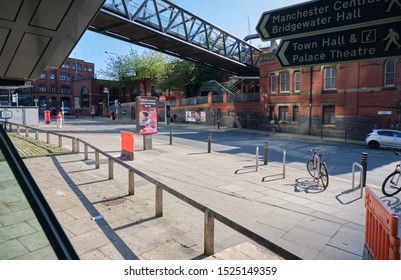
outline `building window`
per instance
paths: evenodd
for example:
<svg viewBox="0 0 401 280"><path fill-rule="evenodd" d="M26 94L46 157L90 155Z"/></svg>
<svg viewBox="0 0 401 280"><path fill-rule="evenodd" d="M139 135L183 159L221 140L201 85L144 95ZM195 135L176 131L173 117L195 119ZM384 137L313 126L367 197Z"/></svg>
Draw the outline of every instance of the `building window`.
<svg viewBox="0 0 401 280"><path fill-rule="evenodd" d="M53 84L51 86L51 92L56 92L56 86L57 85Z"/></svg>
<svg viewBox="0 0 401 280"><path fill-rule="evenodd" d="M50 71L50 78L49 76L50 80L55 80L56 79L56 75L55 71Z"/></svg>
<svg viewBox="0 0 401 280"><path fill-rule="evenodd" d="M274 74L270 75L270 93L276 93L276 76L277 75Z"/></svg>
<svg viewBox="0 0 401 280"><path fill-rule="evenodd" d="M293 122L298 122L299 118L299 106L293 106L293 116L292 118Z"/></svg>
<svg viewBox="0 0 401 280"><path fill-rule="evenodd" d="M287 121L288 119L288 106L280 106L279 109L279 121Z"/></svg>
<svg viewBox="0 0 401 280"><path fill-rule="evenodd" d="M335 106L331 105L327 106L323 106L323 116L322 123L325 124L335 124Z"/></svg>
<svg viewBox="0 0 401 280"><path fill-rule="evenodd" d="M67 61L66 61L62 64L62 68L67 69L71 68L70 67L70 63Z"/></svg>
<svg viewBox="0 0 401 280"><path fill-rule="evenodd" d="M74 80L82 80L82 75L81 74L78 74L74 75Z"/></svg>
<svg viewBox="0 0 401 280"><path fill-rule="evenodd" d="M294 75L294 90L295 92L299 92L300 90L300 72L295 72Z"/></svg>
<svg viewBox="0 0 401 280"><path fill-rule="evenodd" d="M331 90L336 89L337 69L334 67L329 67L331 68L326 68L324 71L324 89L327 90Z"/></svg>
<svg viewBox="0 0 401 280"><path fill-rule="evenodd" d="M289 92L290 90L290 76L289 72L282 72L284 73L280 73L280 92Z"/></svg>
<svg viewBox="0 0 401 280"><path fill-rule="evenodd" d="M81 88L81 93L82 107L85 108L89 108L89 88L86 86L85 86Z"/></svg>
<svg viewBox="0 0 401 280"><path fill-rule="evenodd" d="M62 85L61 88L61 93L71 93L70 86L68 86Z"/></svg>
<svg viewBox="0 0 401 280"><path fill-rule="evenodd" d="M93 72L93 68L90 64L88 67L88 71Z"/></svg>
<svg viewBox="0 0 401 280"><path fill-rule="evenodd" d="M72 67L73 70L82 71L82 65L79 63L74 63Z"/></svg>
<svg viewBox="0 0 401 280"><path fill-rule="evenodd" d="M39 92L47 92L46 87L46 85L42 84L40 84L39 87Z"/></svg>
<svg viewBox="0 0 401 280"><path fill-rule="evenodd" d="M394 60L389 60L385 62L385 69L384 86L386 87L390 87L395 86L395 81L396 73L395 68L396 70L396 64Z"/></svg>
<svg viewBox="0 0 401 280"><path fill-rule="evenodd" d="M270 106L269 109L269 120L272 121L274 120L274 106Z"/></svg>
<svg viewBox="0 0 401 280"><path fill-rule="evenodd" d="M42 72L39 77L39 79L43 80L46 79L46 73L44 72Z"/></svg>
<svg viewBox="0 0 401 280"><path fill-rule="evenodd" d="M61 72L60 75L60 80L63 81L70 81L70 74L66 72Z"/></svg>

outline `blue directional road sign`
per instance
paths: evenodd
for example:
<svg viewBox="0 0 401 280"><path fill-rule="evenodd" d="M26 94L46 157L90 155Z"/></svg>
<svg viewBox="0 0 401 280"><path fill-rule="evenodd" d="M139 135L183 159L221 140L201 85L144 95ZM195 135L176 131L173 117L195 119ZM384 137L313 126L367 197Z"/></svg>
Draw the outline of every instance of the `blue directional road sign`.
<svg viewBox="0 0 401 280"><path fill-rule="evenodd" d="M307 36L300 38L287 39L282 41L276 55L277 58L282 67L289 67L315 65L330 63L393 57L401 56L401 22L397 22L381 24L348 30L333 32L317 35Z"/></svg>
<svg viewBox="0 0 401 280"><path fill-rule="evenodd" d="M319 34L360 27L370 25L399 21L401 20L401 0L315 0L284 8L263 13L256 27L257 32L262 40L283 39Z"/></svg>

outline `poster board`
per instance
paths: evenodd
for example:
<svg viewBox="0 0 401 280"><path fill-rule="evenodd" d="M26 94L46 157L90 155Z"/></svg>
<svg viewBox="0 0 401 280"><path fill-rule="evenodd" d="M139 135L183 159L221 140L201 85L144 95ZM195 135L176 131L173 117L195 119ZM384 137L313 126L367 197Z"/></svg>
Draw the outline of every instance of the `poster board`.
<svg viewBox="0 0 401 280"><path fill-rule="evenodd" d="M136 130L138 135L156 134L158 131L158 102L157 97L145 96L136 96Z"/></svg>

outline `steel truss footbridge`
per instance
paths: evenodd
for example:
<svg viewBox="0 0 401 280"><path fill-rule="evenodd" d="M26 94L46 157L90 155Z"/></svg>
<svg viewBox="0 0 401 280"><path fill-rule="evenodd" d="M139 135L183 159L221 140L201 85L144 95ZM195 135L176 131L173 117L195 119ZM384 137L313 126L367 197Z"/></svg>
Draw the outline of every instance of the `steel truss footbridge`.
<svg viewBox="0 0 401 280"><path fill-rule="evenodd" d="M99 12L93 20L88 29L95 32L121 40L165 53L174 56L208 65L218 69L244 76L254 76L259 74L258 66L261 50L232 35L178 6L166 0L106 0Z"/></svg>

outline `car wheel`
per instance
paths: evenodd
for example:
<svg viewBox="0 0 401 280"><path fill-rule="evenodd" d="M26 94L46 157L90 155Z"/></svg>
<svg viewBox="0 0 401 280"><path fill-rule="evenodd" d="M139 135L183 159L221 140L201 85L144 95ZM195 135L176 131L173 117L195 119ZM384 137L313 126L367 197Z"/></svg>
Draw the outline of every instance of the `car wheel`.
<svg viewBox="0 0 401 280"><path fill-rule="evenodd" d="M381 146L380 145L377 141L370 141L368 144L369 148L373 149L377 149Z"/></svg>

